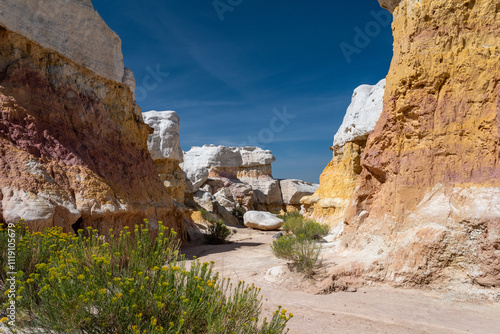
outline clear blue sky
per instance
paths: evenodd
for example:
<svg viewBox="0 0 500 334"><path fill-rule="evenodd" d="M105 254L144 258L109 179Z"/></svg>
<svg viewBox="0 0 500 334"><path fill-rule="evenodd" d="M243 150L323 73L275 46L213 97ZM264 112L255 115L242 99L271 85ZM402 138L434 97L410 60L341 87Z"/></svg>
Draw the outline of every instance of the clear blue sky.
<svg viewBox="0 0 500 334"><path fill-rule="evenodd" d="M143 111L156 110L176 110L181 120L181 143L183 150L206 144L215 144L237 146L256 143L261 147L272 150L277 159L273 166L274 178L296 178L317 182L322 171L331 158L331 147L334 135L341 123L353 91L359 84L374 84L387 75L392 55L392 40L390 24L383 24L385 19L377 21L372 13L383 13L376 0L342 1L319 1L219 0L215 9L213 0L166 0L162 1L92 0L94 6L107 23L122 39L125 64L134 71L138 87L138 102ZM286 107L286 113L295 117L282 120L276 117L275 111L282 113ZM368 33L363 40L357 31ZM348 63L345 52L350 53Z"/></svg>

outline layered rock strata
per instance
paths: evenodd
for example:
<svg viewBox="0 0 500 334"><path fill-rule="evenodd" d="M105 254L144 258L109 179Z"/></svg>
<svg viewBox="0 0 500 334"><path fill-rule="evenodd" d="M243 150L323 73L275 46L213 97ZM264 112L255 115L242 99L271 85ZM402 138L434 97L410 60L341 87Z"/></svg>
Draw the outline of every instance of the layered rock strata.
<svg viewBox="0 0 500 334"><path fill-rule="evenodd" d="M342 244L350 258L357 262L355 272L368 280L377 281L381 280L404 286L437 283L457 286L474 283L486 287L500 287L500 13L500 6L496 0L459 1L401 0L393 10L394 56L387 79L383 113L368 141L361 162L363 168L358 186L347 212ZM353 272L353 268L343 268L344 273Z"/></svg>
<svg viewBox="0 0 500 334"><path fill-rule="evenodd" d="M117 34L110 29L93 7L90 0L1 0L0 5L0 25L10 31L19 34L29 40L34 41L43 48L50 49L101 76L115 82L123 82L125 72L121 47L121 41Z"/></svg>
<svg viewBox="0 0 500 334"><path fill-rule="evenodd" d="M183 153L180 146L179 126L180 124L179 117L175 111L151 111L143 113L144 122L152 127L154 131L148 138L148 147L160 178L172 198L181 203L184 203L184 198L187 185L185 175L179 165L183 160Z"/></svg>
<svg viewBox="0 0 500 334"><path fill-rule="evenodd" d="M123 69L120 52L118 56L106 55L108 48L117 49L116 35L99 23L98 15L91 9L52 17L52 13L34 10L35 1L3 1L1 7L0 23L5 27L0 29L0 182L1 220L14 223L23 218L34 229L61 225L65 231L92 225L104 233L109 229L135 225L147 217L153 224L159 220L185 234L183 222L176 215L173 203L159 178L147 148L147 139L151 129L141 121L140 109L134 102L133 92L123 82L119 68ZM69 33L65 30L71 20L73 25L79 29L87 23L93 27L91 39L106 41L99 44L85 43L86 39L77 41L80 37L76 31ZM64 1L65 9L91 8L90 1ZM63 42L67 34L66 54L55 43L54 35ZM115 41L104 48L102 55L99 48L110 41ZM52 35L38 41L40 33ZM106 64L101 70L91 64ZM25 19L36 16L39 20L35 22ZM21 36L22 28L32 32Z"/></svg>
<svg viewBox="0 0 500 334"><path fill-rule="evenodd" d="M300 209L300 199L304 196L312 194L317 189L318 185L298 180L275 180L272 175L272 168L271 163L276 160L271 151L267 151L254 147L231 147L207 145L201 147L194 147L189 151L184 153L184 162L181 166L191 182L195 201L209 211L214 206L221 206L228 211L241 207L247 210L273 211L280 211L284 209L296 210Z"/></svg>
<svg viewBox="0 0 500 334"><path fill-rule="evenodd" d="M194 147L184 153L184 162L181 166L192 183L192 190L196 197L200 196L199 190L204 184L208 185L207 189L213 196L225 189L230 189L236 200L233 207L238 204L244 206L248 209L257 208L264 210L281 210L283 204L279 182L273 179L271 163L275 161L272 152L253 147L240 148L210 145L206 145L202 147Z"/></svg>
<svg viewBox="0 0 500 334"><path fill-rule="evenodd" d="M335 225L342 221L344 213L355 190L357 181L362 169L360 163L369 133L373 130L382 112L383 98L386 81L383 79L375 85L363 85L355 89L353 95L342 124L334 137L333 148L333 158L320 176L320 188L311 196L302 197L301 201L307 212L317 219Z"/></svg>

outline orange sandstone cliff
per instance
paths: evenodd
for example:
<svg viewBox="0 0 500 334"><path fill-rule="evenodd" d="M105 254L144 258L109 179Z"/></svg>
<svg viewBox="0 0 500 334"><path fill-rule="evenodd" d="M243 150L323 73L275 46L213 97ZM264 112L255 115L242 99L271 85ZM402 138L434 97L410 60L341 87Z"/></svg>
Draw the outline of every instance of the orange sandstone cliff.
<svg viewBox="0 0 500 334"><path fill-rule="evenodd" d="M160 220L184 234L184 226L178 218L172 200L159 178L147 147L147 139L152 130L143 122L140 108L135 104L132 71L123 68L120 39L107 27L88 0L55 0L51 1L5 0L0 7L0 221L15 222L22 218L33 228L60 226L67 231L89 225L105 233L109 228L118 228L140 223L145 217L154 223Z"/></svg>
<svg viewBox="0 0 500 334"><path fill-rule="evenodd" d="M383 112L374 130L370 135L361 162L362 170L354 195L346 212L344 232L341 238L341 247L351 260L351 264L338 269L339 275L358 275L366 281L383 281L402 286L434 284L469 288L465 290L500 287L500 2L492 0L453 1L449 0L403 0L399 1L381 1L382 5L393 10L394 54L385 91Z"/></svg>

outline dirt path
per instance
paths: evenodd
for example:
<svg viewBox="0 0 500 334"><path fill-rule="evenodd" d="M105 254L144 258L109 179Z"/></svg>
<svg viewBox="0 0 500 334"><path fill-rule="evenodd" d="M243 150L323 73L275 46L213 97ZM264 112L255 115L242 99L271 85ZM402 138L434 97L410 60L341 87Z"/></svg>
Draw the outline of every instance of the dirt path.
<svg viewBox="0 0 500 334"><path fill-rule="evenodd" d="M300 280L299 276L289 272L284 262L275 258L270 249L274 233L240 229L233 239L233 243L219 246L205 245L183 247L187 259L196 256L203 262L214 261L216 270L226 277L253 283L262 288L262 293L265 299L263 311L268 312L280 305L295 315L289 323L290 333L296 334L323 333L396 333L400 334L409 333L471 333L500 334L500 304L458 302L449 300L445 297L418 290L404 290L385 287L368 287L360 289L356 293L344 292L322 295L304 292L312 291L310 282Z"/></svg>

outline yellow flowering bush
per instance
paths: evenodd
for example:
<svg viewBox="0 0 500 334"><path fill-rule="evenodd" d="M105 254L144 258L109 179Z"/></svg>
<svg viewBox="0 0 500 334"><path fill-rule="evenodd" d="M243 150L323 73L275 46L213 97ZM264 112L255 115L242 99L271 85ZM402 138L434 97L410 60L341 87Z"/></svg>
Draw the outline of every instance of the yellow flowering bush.
<svg viewBox="0 0 500 334"><path fill-rule="evenodd" d="M40 328L52 333L215 333L283 333L290 317L281 309L277 310L270 320L259 320L262 302L258 287L240 282L235 285L212 271L213 263L201 263L195 260L188 268L183 256L179 253L179 242L174 231L168 229L160 223L158 234L153 238L147 224L135 227L133 235L126 230L118 233L111 231L108 238L104 238L94 229L80 230L76 235L63 233L60 228L52 228L43 232L31 233L20 223L17 228L18 282L17 311L27 315L18 325L33 328ZM0 253L4 252L6 239L5 230L0 229ZM6 275L5 263L1 263L0 278L3 287ZM2 292L0 303L9 302Z"/></svg>

